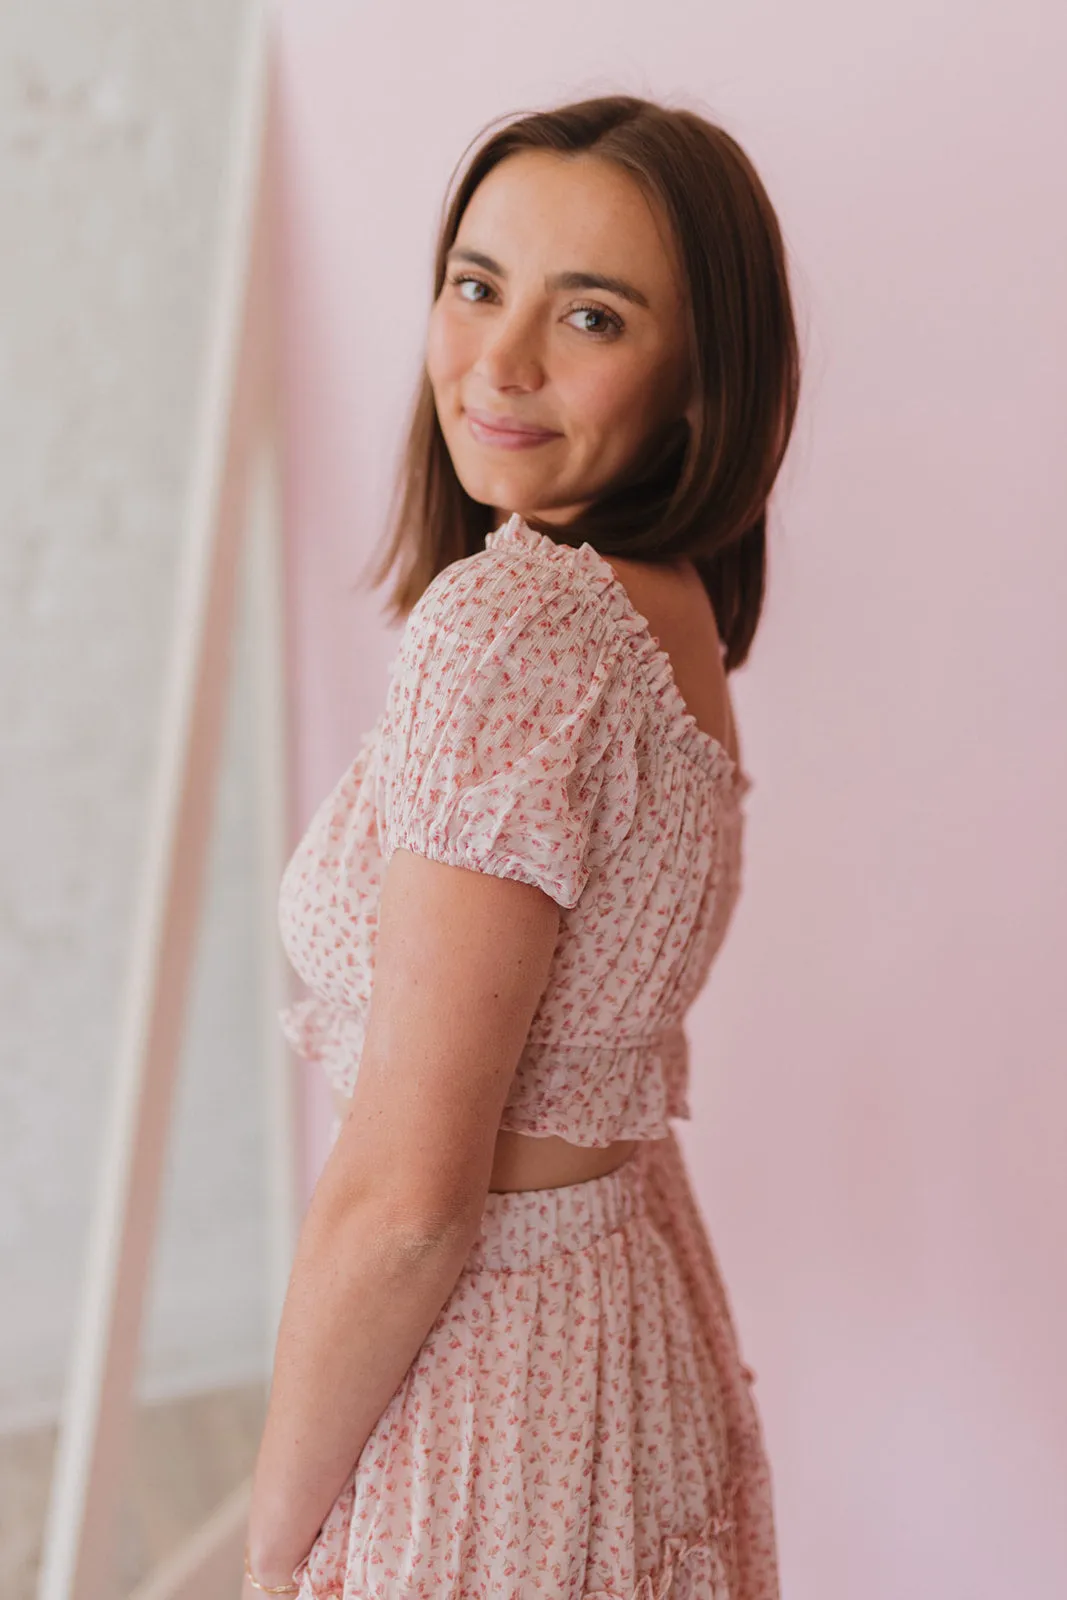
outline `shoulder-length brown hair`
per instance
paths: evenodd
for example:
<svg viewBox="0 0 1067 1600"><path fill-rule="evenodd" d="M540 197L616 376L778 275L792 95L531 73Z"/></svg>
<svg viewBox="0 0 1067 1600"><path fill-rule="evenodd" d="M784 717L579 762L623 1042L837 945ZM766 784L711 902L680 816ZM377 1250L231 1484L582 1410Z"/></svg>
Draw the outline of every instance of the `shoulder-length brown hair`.
<svg viewBox="0 0 1067 1600"><path fill-rule="evenodd" d="M638 97L614 94L515 117L477 149L444 205L435 254L433 296L441 292L450 250L468 202L485 176L506 157L526 149L591 153L618 164L660 202L674 231L688 288L690 361L699 402L694 428L682 418L657 453L564 526L527 518L529 525L570 546L586 541L603 554L648 561L689 558L698 570L714 607L728 673L746 661L763 605L766 577L767 503L792 433L799 391L799 355L783 239L772 204L750 160L731 135L690 110L669 108ZM402 568L389 598L393 621L405 616L433 578L449 564L481 549L493 525L493 508L470 498L457 476L438 421L432 390L424 367L410 416L392 499L384 549L370 576L373 586L383 583L396 563Z"/></svg>

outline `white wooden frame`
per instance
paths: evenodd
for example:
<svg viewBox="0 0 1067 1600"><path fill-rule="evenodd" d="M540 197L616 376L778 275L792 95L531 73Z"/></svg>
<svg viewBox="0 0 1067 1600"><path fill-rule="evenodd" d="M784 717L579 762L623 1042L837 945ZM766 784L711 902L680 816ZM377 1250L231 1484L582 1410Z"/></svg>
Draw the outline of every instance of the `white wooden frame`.
<svg viewBox="0 0 1067 1600"><path fill-rule="evenodd" d="M113 1600L119 1497L127 1455L146 1286L157 1228L160 1193L217 782L242 550L248 550L261 801L263 966L266 998L263 1049L269 1130L266 1158L272 1249L269 1334L272 1349L299 1216L295 1074L270 1001L282 1004L289 983L276 931L276 896L287 843L282 599L277 433L277 350L273 239L276 221L270 8L258 0L248 6L222 219L222 237L186 516L186 534L145 859L142 869L79 1320L69 1373L47 1518L38 1600ZM245 1482L229 1497L204 1526L137 1591L138 1600L206 1600L237 1595L250 1484Z"/></svg>

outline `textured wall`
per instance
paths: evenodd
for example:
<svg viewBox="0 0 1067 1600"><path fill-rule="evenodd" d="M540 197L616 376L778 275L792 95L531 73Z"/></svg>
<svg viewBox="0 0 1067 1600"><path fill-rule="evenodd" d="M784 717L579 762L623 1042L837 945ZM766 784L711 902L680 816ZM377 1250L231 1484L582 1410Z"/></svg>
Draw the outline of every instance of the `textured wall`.
<svg viewBox="0 0 1067 1600"><path fill-rule="evenodd" d="M0 1068L0 1151L5 1199L0 1211L0 1427L52 1413L64 1379L78 1297L152 777L192 434L242 11L236 0L93 0L28 0L0 9L0 604L0 714L5 782L0 800L0 976L3 1010ZM145 1388L156 1393L253 1376L265 1369L261 1169L256 1088L255 902L246 662L238 659L194 1011L186 1046L145 1362Z"/></svg>

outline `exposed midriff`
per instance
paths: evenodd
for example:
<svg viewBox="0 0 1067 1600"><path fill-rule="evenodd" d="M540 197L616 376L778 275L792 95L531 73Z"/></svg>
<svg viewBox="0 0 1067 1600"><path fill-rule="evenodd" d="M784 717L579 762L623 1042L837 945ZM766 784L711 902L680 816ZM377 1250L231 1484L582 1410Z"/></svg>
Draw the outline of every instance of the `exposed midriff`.
<svg viewBox="0 0 1067 1600"><path fill-rule="evenodd" d="M602 1176L618 1167L636 1151L639 1141L631 1140L618 1141L603 1147L578 1146L559 1137L523 1134L502 1128L497 1134L489 1187L491 1193L565 1186ZM343 1119L349 1110L350 1099L340 1091L334 1091L336 1113Z"/></svg>

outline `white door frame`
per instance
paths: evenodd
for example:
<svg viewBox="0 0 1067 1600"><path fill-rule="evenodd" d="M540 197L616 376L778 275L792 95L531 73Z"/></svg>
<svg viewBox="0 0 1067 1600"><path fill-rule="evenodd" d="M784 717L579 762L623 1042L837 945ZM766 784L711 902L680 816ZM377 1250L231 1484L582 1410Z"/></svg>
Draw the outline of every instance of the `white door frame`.
<svg viewBox="0 0 1067 1600"><path fill-rule="evenodd" d="M296 1075L271 1002L284 1003L289 980L277 935L276 899L287 840L285 673L278 469L278 301L274 276L277 199L271 14L268 5L252 0L247 11L221 219L221 238L186 512L184 545L144 861L142 866L83 1287L48 1507L38 1600L114 1600L119 1498L129 1445L146 1286L157 1232L160 1193L199 922L226 707L241 561L248 559L255 668L265 1007L263 1052L268 1134L266 1158L272 1249L270 1294L271 1349L290 1265L298 1220ZM142 1600L197 1600L236 1594L248 1504L247 1481L230 1496L202 1528L137 1591Z"/></svg>

